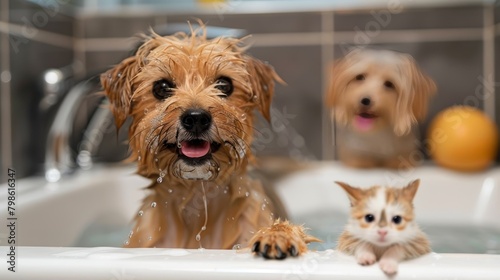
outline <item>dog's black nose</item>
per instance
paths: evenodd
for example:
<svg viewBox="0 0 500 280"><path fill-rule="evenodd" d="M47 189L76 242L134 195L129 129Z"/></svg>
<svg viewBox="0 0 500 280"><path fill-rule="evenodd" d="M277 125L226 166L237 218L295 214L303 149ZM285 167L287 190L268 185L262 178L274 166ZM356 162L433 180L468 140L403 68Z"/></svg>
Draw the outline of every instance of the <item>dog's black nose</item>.
<svg viewBox="0 0 500 280"><path fill-rule="evenodd" d="M181 115L180 119L182 125L186 131L198 134L204 132L209 129L210 125L211 125L212 119L211 115L206 111L201 109L191 109L186 111Z"/></svg>
<svg viewBox="0 0 500 280"><path fill-rule="evenodd" d="M369 106L371 102L372 101L368 98L363 98L361 101L361 103L362 105Z"/></svg>

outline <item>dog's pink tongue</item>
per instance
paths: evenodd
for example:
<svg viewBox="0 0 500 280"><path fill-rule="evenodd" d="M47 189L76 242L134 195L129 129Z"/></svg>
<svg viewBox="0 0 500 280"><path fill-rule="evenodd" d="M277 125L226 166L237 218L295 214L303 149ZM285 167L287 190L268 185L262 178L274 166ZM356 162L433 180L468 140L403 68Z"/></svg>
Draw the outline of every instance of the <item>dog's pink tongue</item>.
<svg viewBox="0 0 500 280"><path fill-rule="evenodd" d="M356 127L357 128L362 131L366 131L371 129L373 127L375 120L375 118L366 118L358 115L358 116L355 117L354 123Z"/></svg>
<svg viewBox="0 0 500 280"><path fill-rule="evenodd" d="M204 156L208 153L210 149L210 145L209 142L205 141L193 143L189 141L185 141L181 142L181 151L184 156L191 158L199 158Z"/></svg>

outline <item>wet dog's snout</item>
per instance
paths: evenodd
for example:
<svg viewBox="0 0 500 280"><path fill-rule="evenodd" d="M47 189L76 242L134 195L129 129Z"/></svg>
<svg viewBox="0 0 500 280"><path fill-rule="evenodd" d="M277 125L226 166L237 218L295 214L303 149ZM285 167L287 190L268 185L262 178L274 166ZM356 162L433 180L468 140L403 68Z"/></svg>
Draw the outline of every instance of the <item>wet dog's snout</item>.
<svg viewBox="0 0 500 280"><path fill-rule="evenodd" d="M192 133L197 134L203 133L209 129L212 122L212 118L209 112L201 109L191 109L186 111L182 114L180 118L181 124L185 130Z"/></svg>

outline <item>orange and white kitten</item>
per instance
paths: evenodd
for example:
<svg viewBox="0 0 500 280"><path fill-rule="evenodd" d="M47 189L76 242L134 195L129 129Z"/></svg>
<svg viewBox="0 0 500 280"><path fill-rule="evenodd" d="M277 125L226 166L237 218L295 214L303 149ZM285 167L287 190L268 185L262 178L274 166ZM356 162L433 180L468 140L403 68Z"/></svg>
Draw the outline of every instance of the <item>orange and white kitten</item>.
<svg viewBox="0 0 500 280"><path fill-rule="evenodd" d="M354 256L360 265L371 265L378 260L380 268L387 274L396 274L398 267L398 263L403 260L414 258L431 252L429 242L426 236L419 228L415 221L414 209L412 202L421 180L415 180L403 188L398 188L374 186L367 189L356 188L341 182L335 182L347 192L351 205L351 212L348 224L338 240L337 250Z"/></svg>

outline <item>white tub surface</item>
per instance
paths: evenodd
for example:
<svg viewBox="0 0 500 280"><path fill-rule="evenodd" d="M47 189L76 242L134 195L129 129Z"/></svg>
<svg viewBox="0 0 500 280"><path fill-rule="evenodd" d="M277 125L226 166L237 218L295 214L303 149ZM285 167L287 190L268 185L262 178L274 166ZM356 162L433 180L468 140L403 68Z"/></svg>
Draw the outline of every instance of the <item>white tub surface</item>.
<svg viewBox="0 0 500 280"><path fill-rule="evenodd" d="M13 273L4 269L0 270L0 279L105 279L109 280L156 279L246 279L252 280L263 279L388 279L376 265L361 268L351 257L330 250L319 252L311 252L299 258L282 261L271 261L253 257L247 252L240 252L229 250L148 249L92 248L19 247L18 252L19 257L18 271ZM500 255L469 255L447 254L431 254L424 257L402 263L396 279L500 279ZM5 256L3 247L1 254Z"/></svg>
<svg viewBox="0 0 500 280"><path fill-rule="evenodd" d="M17 180L16 214L18 225L17 230L16 273L7 270L7 254L9 250L6 231L7 206L7 185L0 185L0 279L212 279L388 279L377 266L362 267L356 264L354 258L340 254L333 250L311 252L299 258L282 261L268 261L253 257L248 251L222 250L143 249L125 249L114 247L74 247L88 228L96 225L106 227L126 227L137 212L148 181L133 174L134 166L120 167L97 167L92 170L79 172L56 183L46 183L43 178ZM328 161L310 169L290 175L279 182L276 187L290 213L292 218L320 210L334 213L346 213L349 209L347 198L340 188L334 185L333 181L338 180L361 186L377 184L401 186L413 179L421 178L421 185L415 200L417 222L500 228L500 167L476 174L462 174L431 166L423 166L411 171L399 172L380 170L353 170ZM459 254L433 253L421 258L401 263L396 279L500 279L500 255L486 254Z"/></svg>

